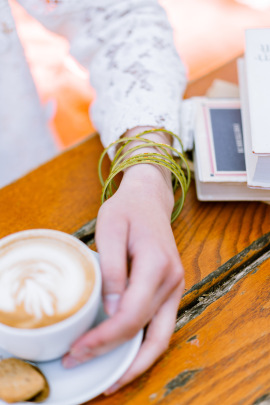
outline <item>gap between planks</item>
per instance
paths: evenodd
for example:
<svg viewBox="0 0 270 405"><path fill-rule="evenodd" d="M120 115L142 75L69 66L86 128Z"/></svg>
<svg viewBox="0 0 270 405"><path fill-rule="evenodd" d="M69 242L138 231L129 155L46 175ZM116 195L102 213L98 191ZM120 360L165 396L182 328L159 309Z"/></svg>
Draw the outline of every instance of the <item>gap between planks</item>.
<svg viewBox="0 0 270 405"><path fill-rule="evenodd" d="M178 312L175 327L175 333L189 322L201 314L207 307L230 291L237 282L250 273L256 271L259 265L270 258L270 232L252 243L252 244L225 263L203 279L183 295ZM96 222L96 218L94 218L79 229L73 235L89 246L94 243L95 230Z"/></svg>

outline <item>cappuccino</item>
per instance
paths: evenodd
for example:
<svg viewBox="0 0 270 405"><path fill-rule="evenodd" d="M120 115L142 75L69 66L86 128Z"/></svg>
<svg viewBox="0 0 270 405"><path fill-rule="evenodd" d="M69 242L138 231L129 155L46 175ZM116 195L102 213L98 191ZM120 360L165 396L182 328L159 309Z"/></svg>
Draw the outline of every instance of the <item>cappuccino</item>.
<svg viewBox="0 0 270 405"><path fill-rule="evenodd" d="M45 230L41 232L37 230L31 233L31 231L19 233L3 239L0 248L0 323L17 328L23 328L27 329L43 327L57 323L73 315L85 305L92 293L95 283L95 272L94 265L89 258L86 248L81 242L70 236L57 231Z"/></svg>

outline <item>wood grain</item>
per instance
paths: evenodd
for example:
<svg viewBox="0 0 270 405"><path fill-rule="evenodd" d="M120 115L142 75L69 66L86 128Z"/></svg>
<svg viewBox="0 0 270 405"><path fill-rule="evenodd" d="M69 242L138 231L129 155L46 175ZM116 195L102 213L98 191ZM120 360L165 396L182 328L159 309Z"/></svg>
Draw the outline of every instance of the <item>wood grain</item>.
<svg viewBox="0 0 270 405"><path fill-rule="evenodd" d="M243 250L259 237L270 231L270 205L258 202L199 202L196 198L194 184L192 184L187 196L183 211L180 216L173 225L173 229L176 241L186 273L186 288L188 289L193 285L198 282L232 257Z"/></svg>
<svg viewBox="0 0 270 405"><path fill-rule="evenodd" d="M218 403L225 405L259 405L266 397L270 398L270 382L269 378L270 370L270 292L270 249L246 266L241 267L245 262L245 254L237 264L243 273L223 281L220 285L199 298L188 311L183 311L178 321L185 320L173 336L169 348L156 365L134 382L109 398L102 396L92 401L92 405L141 404L166 405L212 405ZM270 239L268 235L268 244Z"/></svg>
<svg viewBox="0 0 270 405"><path fill-rule="evenodd" d="M220 286L225 286L228 281L231 283L236 283L238 279L250 272L250 266L259 261L264 260L264 255L270 251L270 232L255 241L249 246L226 262L214 271L209 274L197 283L192 286L183 296L180 303L179 312L181 319L181 313L196 305L200 297L211 294L215 291L215 297L218 298L217 290L220 290ZM179 321L182 325L181 320L177 320L176 324L176 328L178 328Z"/></svg>

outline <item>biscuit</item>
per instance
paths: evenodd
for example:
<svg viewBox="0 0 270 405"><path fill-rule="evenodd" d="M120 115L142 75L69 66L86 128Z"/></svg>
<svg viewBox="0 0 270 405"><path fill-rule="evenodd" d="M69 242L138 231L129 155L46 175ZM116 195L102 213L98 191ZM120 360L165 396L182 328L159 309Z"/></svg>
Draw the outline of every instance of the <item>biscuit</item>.
<svg viewBox="0 0 270 405"><path fill-rule="evenodd" d="M0 361L0 398L9 403L15 402L24 401L33 397L44 389L46 383L42 375L33 367L28 363L18 359L14 358L8 358Z"/></svg>

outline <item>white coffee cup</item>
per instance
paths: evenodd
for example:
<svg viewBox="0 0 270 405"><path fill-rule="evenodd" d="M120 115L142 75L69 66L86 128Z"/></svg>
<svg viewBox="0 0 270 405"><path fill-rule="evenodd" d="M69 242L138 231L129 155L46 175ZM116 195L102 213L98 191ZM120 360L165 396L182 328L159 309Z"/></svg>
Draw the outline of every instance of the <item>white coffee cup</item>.
<svg viewBox="0 0 270 405"><path fill-rule="evenodd" d="M64 252L74 252L75 258L67 255L68 259L62 255L66 267L69 267L69 272L73 274L72 266L73 262L76 263L77 257L85 263L88 263L94 273L94 281L91 291L87 300L76 312L62 320L46 326L26 328L18 327L0 323L0 346L13 355L27 360L36 361L49 361L60 357L68 351L71 345L76 339L90 328L96 317L101 299L101 274L99 264L93 252L83 243L71 235L58 231L46 229L37 229L19 232L8 236L0 240L0 285L1 283L1 274L10 277L17 277L18 273L15 257L16 254L21 254L28 259L32 251L34 256L39 255L43 252L42 241L48 240L48 246L51 246L52 251L55 250L57 259L61 260L61 248L54 249L55 244L63 245ZM9 263L11 270L1 273L1 264ZM71 284L66 275L64 275L65 280L70 287ZM27 289L23 288L23 300L27 293ZM79 277L79 282L75 285L83 285ZM52 252L46 248L49 257ZM31 262L31 272L35 271ZM12 283L11 291L15 290ZM7 304L2 301L2 306ZM60 291L61 289L61 278L60 280ZM70 290L70 295L74 292ZM0 308L1 306L1 296L0 298ZM64 273L61 269L61 274ZM37 243L40 248L40 252Z"/></svg>

